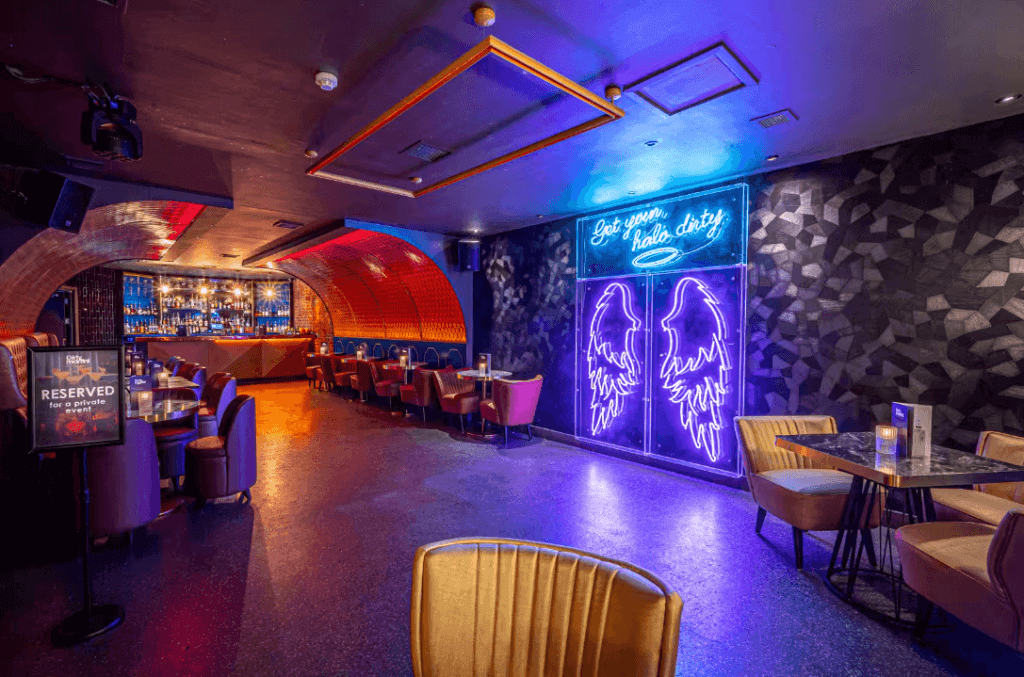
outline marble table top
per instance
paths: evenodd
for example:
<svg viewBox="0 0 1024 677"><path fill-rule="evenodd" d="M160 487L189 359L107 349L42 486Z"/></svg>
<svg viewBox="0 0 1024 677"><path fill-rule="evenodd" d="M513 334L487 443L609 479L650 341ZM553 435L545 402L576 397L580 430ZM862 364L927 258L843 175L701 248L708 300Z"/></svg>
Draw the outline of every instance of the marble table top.
<svg viewBox="0 0 1024 677"><path fill-rule="evenodd" d="M512 372L495 370L491 370L490 372L483 372L479 370L469 369L465 369L455 372L460 376L466 378L471 378L483 381L488 381L496 379L501 379L512 375Z"/></svg>
<svg viewBox="0 0 1024 677"><path fill-rule="evenodd" d="M933 444L930 452L909 458L880 454L875 451L875 437L873 432L855 432L851 433L777 436L775 441L778 446L882 485L898 488L944 487L980 483L1024 481L1024 467L1010 464Z"/></svg>

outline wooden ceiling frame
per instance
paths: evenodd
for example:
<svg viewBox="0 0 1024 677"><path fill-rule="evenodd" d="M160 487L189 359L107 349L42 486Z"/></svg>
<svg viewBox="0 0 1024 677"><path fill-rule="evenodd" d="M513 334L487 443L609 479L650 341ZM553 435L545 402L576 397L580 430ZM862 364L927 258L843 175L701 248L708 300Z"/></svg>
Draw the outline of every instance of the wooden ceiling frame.
<svg viewBox="0 0 1024 677"><path fill-rule="evenodd" d="M439 73L306 170L307 175L412 198L416 198L499 166L624 117L623 110L550 68L492 36L488 36ZM600 116L458 173L417 190L411 190L325 171L325 167L378 131L478 62L489 55L497 56L517 67L600 111Z"/></svg>

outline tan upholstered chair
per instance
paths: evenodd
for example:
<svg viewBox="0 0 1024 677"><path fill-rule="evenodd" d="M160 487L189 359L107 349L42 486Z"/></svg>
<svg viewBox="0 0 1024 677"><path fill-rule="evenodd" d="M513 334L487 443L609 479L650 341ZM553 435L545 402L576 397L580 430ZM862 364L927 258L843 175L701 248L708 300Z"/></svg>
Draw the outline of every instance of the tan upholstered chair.
<svg viewBox="0 0 1024 677"><path fill-rule="evenodd" d="M575 549L541 543L494 538L448 540L421 546L415 554L411 606L411 641L413 672L416 677L508 675L518 677L557 677L581 675L592 677L672 677L675 671L682 601L660 579L636 566Z"/></svg>
<svg viewBox="0 0 1024 677"><path fill-rule="evenodd" d="M938 521L957 521L980 522L995 526L999 525L1007 512L1024 504L1024 482L1009 482L1003 483L977 485L972 489L962 489L940 488L931 490L935 504ZM1016 465L1024 466L1024 438L995 431L985 431L980 435L976 451L978 455Z"/></svg>
<svg viewBox="0 0 1024 677"><path fill-rule="evenodd" d="M736 417L737 432L744 458L745 471L753 498L759 506L755 530L759 534L767 512L792 525L797 569L803 569L803 532L839 530L852 479L852 475L833 469L815 465L808 458L778 447L774 441L777 435L824 434L837 433L835 421L831 416L760 416ZM864 533L866 554L873 563L875 556L870 534ZM877 526L877 510L874 510L872 525Z"/></svg>
<svg viewBox="0 0 1024 677"><path fill-rule="evenodd" d="M1004 514L998 526L978 523L952 522L928 522L904 526L897 531L896 538L904 580L912 589L929 602L945 609L965 622L1017 651L1024 652L1024 508L1016 508ZM928 605L919 608L918 632L922 633L928 617Z"/></svg>

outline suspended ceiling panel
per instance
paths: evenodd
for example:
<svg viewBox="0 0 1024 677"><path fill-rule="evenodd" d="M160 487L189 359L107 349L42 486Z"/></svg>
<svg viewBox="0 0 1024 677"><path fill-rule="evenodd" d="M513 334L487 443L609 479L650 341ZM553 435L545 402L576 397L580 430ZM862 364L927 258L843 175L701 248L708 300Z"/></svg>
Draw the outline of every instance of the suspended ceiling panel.
<svg viewBox="0 0 1024 677"><path fill-rule="evenodd" d="M622 118L623 110L493 36L489 36L306 170L310 175L408 197L418 197Z"/></svg>

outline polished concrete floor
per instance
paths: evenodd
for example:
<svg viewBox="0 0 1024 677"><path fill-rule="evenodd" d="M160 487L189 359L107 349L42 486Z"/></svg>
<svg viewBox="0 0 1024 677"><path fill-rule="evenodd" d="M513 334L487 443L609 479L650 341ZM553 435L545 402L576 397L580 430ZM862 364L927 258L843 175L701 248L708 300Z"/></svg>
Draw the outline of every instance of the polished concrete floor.
<svg viewBox="0 0 1024 677"><path fill-rule="evenodd" d="M114 540L94 555L96 598L125 605L125 624L108 635L68 650L51 648L50 627L80 605L78 561L68 560L0 572L0 675L141 675L410 676L408 615L413 554L418 545L455 536L494 535L560 543L630 561L654 571L679 591L684 601L677 675L1024 675L1024 657L947 617L918 644L909 634L873 622L836 599L821 582L830 544L817 536L807 539L805 572L793 569L791 529L770 517L760 537L754 534L755 506L746 493L546 441L515 442L510 449L460 440L439 423L391 416L386 409L307 389L303 382L245 387L242 391L257 396L259 476L251 505L226 502L170 513L127 540Z"/></svg>

